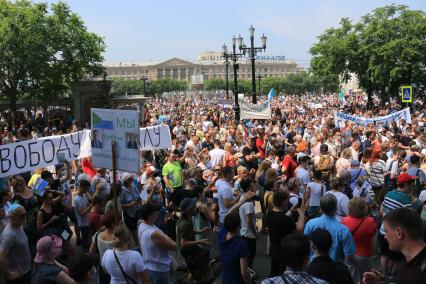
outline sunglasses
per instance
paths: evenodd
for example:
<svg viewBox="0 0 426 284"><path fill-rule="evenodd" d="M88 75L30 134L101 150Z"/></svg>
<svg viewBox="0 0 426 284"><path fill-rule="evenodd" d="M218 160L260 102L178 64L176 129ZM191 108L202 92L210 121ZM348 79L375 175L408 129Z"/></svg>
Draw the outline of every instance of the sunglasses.
<svg viewBox="0 0 426 284"><path fill-rule="evenodd" d="M26 217L26 213L24 213L20 215L17 215L18 218L22 218Z"/></svg>
<svg viewBox="0 0 426 284"><path fill-rule="evenodd" d="M222 170L220 169L214 169L214 171L216 171L220 172Z"/></svg>

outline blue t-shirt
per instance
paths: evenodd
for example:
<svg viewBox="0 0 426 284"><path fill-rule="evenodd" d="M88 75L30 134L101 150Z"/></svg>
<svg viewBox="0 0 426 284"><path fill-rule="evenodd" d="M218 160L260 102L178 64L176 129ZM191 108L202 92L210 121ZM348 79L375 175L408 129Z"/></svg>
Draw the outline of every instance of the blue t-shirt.
<svg viewBox="0 0 426 284"><path fill-rule="evenodd" d="M245 283L243 279L241 274L240 263L240 259L248 257L249 253L248 248L246 242L242 238L238 236L233 236L230 240L225 241L225 237L227 232L223 227L218 236L220 252L222 272L222 284L230 284Z"/></svg>
<svg viewBox="0 0 426 284"><path fill-rule="evenodd" d="M324 214L320 217L314 218L307 222L304 230L304 234L310 237L311 233L317 229L320 228L324 229L330 232L333 241L331 247L329 251L329 255L333 260L343 262L345 257L355 255L355 244L352 237L351 233L347 227L339 222L337 220L334 216L328 216Z"/></svg>

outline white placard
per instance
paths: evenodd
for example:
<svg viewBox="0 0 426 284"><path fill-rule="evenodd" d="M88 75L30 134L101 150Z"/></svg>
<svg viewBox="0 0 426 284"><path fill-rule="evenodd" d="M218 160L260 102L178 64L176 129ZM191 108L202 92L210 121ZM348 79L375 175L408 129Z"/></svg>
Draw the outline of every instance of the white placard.
<svg viewBox="0 0 426 284"><path fill-rule="evenodd" d="M146 151L158 149L166 149L172 147L170 130L168 125L160 125L151 127L144 128L140 128L140 144L141 150Z"/></svg>
<svg viewBox="0 0 426 284"><path fill-rule="evenodd" d="M112 169L112 141L116 142L115 154L116 162L116 169L118 170L135 173L139 171L140 148L138 138L140 136L139 129L139 111L123 110L101 109L91 108L91 115L92 126L91 133L92 163L95 167Z"/></svg>

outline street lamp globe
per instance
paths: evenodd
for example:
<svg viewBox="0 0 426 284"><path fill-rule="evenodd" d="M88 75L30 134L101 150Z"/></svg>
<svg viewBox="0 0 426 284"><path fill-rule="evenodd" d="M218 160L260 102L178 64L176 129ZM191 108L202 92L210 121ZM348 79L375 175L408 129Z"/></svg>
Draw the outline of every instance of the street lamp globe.
<svg viewBox="0 0 426 284"><path fill-rule="evenodd" d="M240 49L243 47L243 39L240 34L239 37L237 39L238 45Z"/></svg>
<svg viewBox="0 0 426 284"><path fill-rule="evenodd" d="M224 44L223 43L222 50L224 54L227 54L227 46Z"/></svg>
<svg viewBox="0 0 426 284"><path fill-rule="evenodd" d="M261 38L261 41L263 49L265 50L266 48L267 37L263 34Z"/></svg>
<svg viewBox="0 0 426 284"><path fill-rule="evenodd" d="M251 27L249 29L250 36L253 37L254 35L255 29L251 24Z"/></svg>

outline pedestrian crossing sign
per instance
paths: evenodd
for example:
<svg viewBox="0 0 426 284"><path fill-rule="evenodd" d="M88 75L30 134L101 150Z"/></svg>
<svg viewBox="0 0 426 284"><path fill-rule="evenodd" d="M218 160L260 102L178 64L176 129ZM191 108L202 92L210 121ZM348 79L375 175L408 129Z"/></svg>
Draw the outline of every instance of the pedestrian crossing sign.
<svg viewBox="0 0 426 284"><path fill-rule="evenodd" d="M401 92L402 102L405 103L411 103L412 101L412 86L402 86L401 88Z"/></svg>

